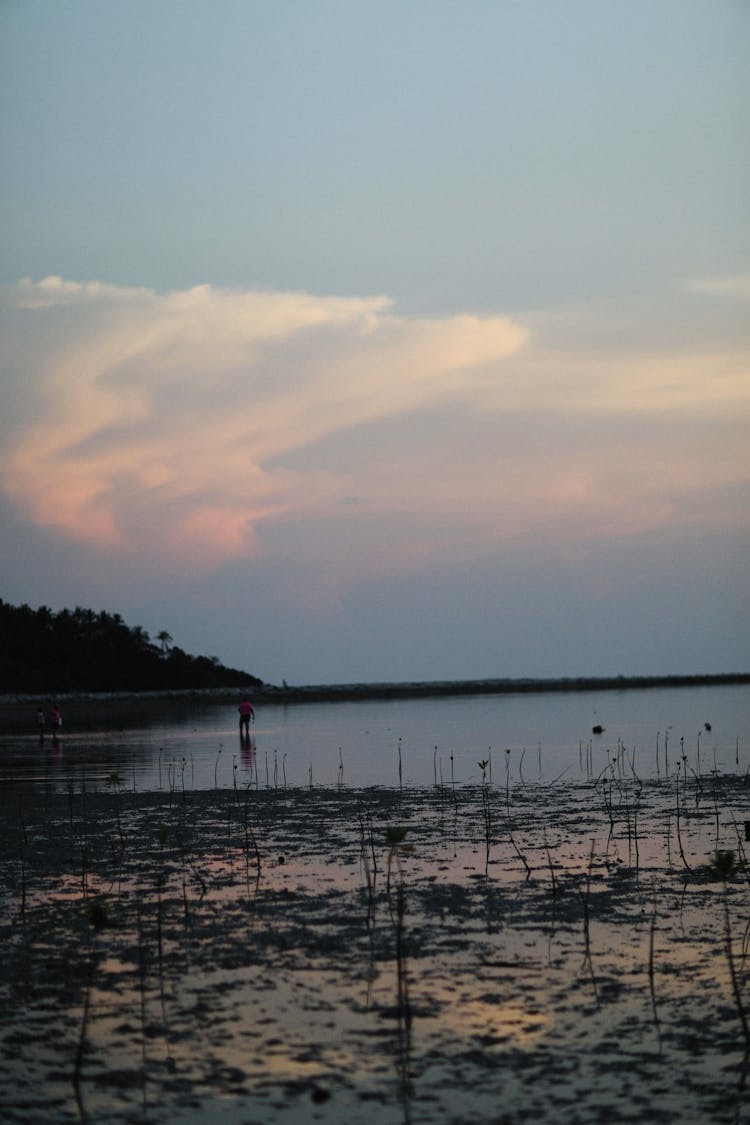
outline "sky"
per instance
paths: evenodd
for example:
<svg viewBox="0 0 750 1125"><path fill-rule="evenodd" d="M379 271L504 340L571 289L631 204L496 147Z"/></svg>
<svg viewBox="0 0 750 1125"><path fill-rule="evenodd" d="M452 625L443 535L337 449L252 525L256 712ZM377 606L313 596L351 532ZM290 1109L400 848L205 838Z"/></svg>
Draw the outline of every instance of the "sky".
<svg viewBox="0 0 750 1125"><path fill-rule="evenodd" d="M750 671L750 144L750 5L744 0L252 0L3 0L0 11L0 595L9 603L103 610L275 684Z"/></svg>

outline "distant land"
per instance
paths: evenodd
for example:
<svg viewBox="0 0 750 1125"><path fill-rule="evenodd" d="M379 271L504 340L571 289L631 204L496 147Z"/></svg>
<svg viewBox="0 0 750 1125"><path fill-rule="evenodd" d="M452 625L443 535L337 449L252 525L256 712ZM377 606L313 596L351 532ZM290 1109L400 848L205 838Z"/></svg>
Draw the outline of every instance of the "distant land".
<svg viewBox="0 0 750 1125"><path fill-rule="evenodd" d="M524 694L582 692L660 688L682 688L740 684L750 684L750 673L554 678L509 678L495 679L320 685L276 687L266 684L254 694L254 698L287 703L351 701L359 699L387 699L490 694Z"/></svg>
<svg viewBox="0 0 750 1125"><path fill-rule="evenodd" d="M80 608L55 612L44 606L34 610L27 605L11 606L0 599L0 696L27 694L61 695L83 693L140 692L242 688L253 690L263 682L246 672L226 667L215 657L190 655L174 644L171 634L161 631L154 642L141 626L127 626L120 615Z"/></svg>
<svg viewBox="0 0 750 1125"><path fill-rule="evenodd" d="M750 683L750 673L548 678L496 678L465 680L299 685L272 685L245 671L226 667L214 656L192 656L173 644L173 638L164 630L153 640L141 626L128 626L119 615L79 608L54 612L43 606L35 610L26 605L12 606L0 600L0 702L31 696L169 697L202 696L213 700L234 699L238 691L247 690L256 701L283 704L490 694L550 693L659 688L681 688Z"/></svg>

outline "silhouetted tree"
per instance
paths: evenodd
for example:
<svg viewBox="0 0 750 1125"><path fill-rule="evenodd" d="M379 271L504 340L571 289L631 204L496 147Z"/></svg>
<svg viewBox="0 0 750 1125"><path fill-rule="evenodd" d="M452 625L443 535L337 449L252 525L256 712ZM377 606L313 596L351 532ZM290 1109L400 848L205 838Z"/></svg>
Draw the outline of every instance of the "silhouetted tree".
<svg viewBox="0 0 750 1125"><path fill-rule="evenodd" d="M163 654L167 654L173 641L173 638L169 632L165 630L161 630L157 635L157 639L161 644Z"/></svg>
<svg viewBox="0 0 750 1125"><path fill-rule="evenodd" d="M82 691L136 691L258 686L263 682L246 672L225 667L214 657L192 656L173 646L170 634L164 630L157 635L158 644L152 643L148 633L140 626L128 627L120 615L78 607L54 613L45 605L34 611L26 603L16 608L0 600L0 693L46 693Z"/></svg>

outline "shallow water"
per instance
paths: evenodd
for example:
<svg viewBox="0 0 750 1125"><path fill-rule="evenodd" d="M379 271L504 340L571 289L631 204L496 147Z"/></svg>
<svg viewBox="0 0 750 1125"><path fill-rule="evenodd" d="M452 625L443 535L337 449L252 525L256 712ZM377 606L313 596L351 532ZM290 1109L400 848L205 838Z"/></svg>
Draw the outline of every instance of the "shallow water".
<svg viewBox="0 0 750 1125"><path fill-rule="evenodd" d="M689 769L699 774L715 770L744 773L750 765L750 686L726 685L713 687L383 700L259 707L250 744L239 742L235 707L206 702L172 703L145 713L135 702L130 715L119 703L110 720L95 726L67 724L56 746L48 735L41 747L35 731L34 709L30 707L28 733L0 733L0 780L66 786L70 779L103 784L116 776L125 787L139 791L198 789L230 786L264 788L336 786L471 784L481 780L480 760L487 760L494 784L517 781L586 780L599 775L616 758L643 778L664 776L685 753ZM606 728L601 736L591 733L596 724Z"/></svg>

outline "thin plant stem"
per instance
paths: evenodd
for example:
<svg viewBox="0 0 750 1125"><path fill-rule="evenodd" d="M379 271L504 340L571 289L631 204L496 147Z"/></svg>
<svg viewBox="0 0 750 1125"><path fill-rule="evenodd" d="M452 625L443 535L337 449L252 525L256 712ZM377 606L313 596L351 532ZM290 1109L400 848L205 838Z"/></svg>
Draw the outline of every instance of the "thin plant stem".
<svg viewBox="0 0 750 1125"><path fill-rule="evenodd" d="M649 987L654 1023L656 1029L659 1049L659 1055L661 1058L663 1049L660 1022L658 1014L655 987L655 966L654 961L656 924L657 916L657 897L655 891L652 916L650 926L648 971Z"/></svg>
<svg viewBox="0 0 750 1125"><path fill-rule="evenodd" d="M584 917L584 965L588 967L594 991L597 1008L601 1007L591 953L590 932L590 914L589 907L591 880L593 865L595 843L592 839L587 874L585 891L582 895L582 901Z"/></svg>

